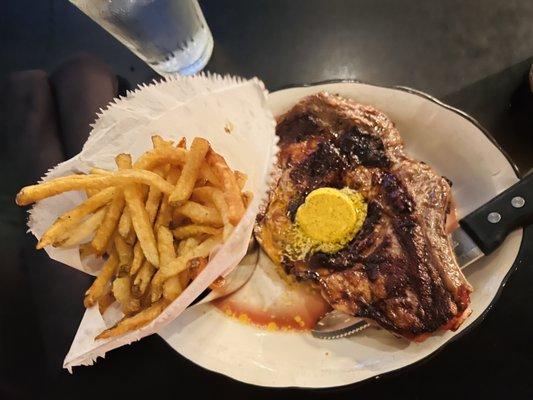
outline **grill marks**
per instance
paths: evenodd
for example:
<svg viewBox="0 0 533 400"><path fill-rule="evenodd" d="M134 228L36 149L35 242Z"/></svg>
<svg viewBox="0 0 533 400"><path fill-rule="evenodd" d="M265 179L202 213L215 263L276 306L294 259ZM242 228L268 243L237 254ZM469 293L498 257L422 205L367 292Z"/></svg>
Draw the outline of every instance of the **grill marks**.
<svg viewBox="0 0 533 400"><path fill-rule="evenodd" d="M387 118L376 110L325 94L319 94L307 98L292 109L277 126L281 147L280 166L284 170L274 192L280 198L282 193L286 194L286 218L292 221L297 209L310 191L322 186L339 187L348 186L361 191L368 201L368 214L363 226L356 236L345 248L334 254L316 253L306 259L293 262L282 260L285 269L300 279L311 280L321 287L323 295L333 307L345 312L374 320L387 329L411 339L416 340L442 327L451 328L457 327L468 304L471 288L455 263L450 248L434 248L443 234L445 211L449 202L449 184L428 167L403 155L399 135ZM256 231L259 242L264 230L276 230L276 225L269 219L268 209ZM428 193L439 193L433 203L428 202ZM438 264L441 259L448 260L446 265Z"/></svg>

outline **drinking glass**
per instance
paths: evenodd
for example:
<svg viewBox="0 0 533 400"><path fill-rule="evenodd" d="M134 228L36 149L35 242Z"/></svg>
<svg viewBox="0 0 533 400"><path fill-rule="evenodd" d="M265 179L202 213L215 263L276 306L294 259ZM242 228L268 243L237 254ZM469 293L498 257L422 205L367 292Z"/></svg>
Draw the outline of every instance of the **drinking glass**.
<svg viewBox="0 0 533 400"><path fill-rule="evenodd" d="M82 11L116 38L147 63L158 73L164 76L176 74L191 75L201 70L207 63L211 55L213 47L213 39L210 31L197 0L69 0Z"/></svg>

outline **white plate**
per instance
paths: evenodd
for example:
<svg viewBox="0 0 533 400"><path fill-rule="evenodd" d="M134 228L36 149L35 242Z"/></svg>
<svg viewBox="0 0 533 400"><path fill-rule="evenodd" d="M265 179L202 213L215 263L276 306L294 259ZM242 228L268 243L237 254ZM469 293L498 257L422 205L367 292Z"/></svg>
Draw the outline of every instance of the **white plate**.
<svg viewBox="0 0 533 400"><path fill-rule="evenodd" d="M471 304L473 312L457 332L440 332L419 345L394 338L388 332L369 329L354 337L330 341L315 339L309 334L264 331L232 320L210 305L203 305L190 308L160 334L174 349L193 362L207 369L218 372L240 381L261 386L322 388L346 385L399 369L427 357L482 318L503 285L517 255L522 237L522 231L516 231L508 237L504 244L493 254L468 267L465 274L475 288ZM337 82L285 89L272 93L269 99L269 105L275 116L285 112L304 96L323 90L339 94L376 107L386 113L396 124L404 140L408 154L428 162L438 171L451 179L460 217L465 215L518 180L513 167L501 151L475 122L459 112L423 94L402 88L386 88L353 82Z"/></svg>

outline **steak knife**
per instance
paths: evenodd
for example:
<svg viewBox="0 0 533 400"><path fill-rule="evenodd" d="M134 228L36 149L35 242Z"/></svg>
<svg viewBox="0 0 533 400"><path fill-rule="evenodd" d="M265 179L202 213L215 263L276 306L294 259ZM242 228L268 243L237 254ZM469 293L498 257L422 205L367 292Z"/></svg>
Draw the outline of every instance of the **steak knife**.
<svg viewBox="0 0 533 400"><path fill-rule="evenodd" d="M458 265L463 268L482 257L491 253L498 248L509 234L516 229L533 224L533 173L530 173L518 182L475 210L459 221L459 227L451 233L451 241ZM315 337L325 339L335 339L349 336L370 326L365 320L334 310L322 317L311 332Z"/></svg>

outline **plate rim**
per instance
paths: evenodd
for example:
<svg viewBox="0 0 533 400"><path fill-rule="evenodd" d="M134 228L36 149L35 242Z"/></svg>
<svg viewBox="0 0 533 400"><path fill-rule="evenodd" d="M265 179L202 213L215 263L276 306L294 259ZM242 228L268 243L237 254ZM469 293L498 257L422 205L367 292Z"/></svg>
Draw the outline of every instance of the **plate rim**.
<svg viewBox="0 0 533 400"><path fill-rule="evenodd" d="M209 369L183 356L186 359L205 370L222 376L238 383L255 387L268 389L273 391L292 390L304 392L325 392L337 389L345 390L359 387L373 380L396 375L411 368L415 368L430 360L441 352L446 346L470 333L481 324L500 297L508 280L518 267L518 261L523 250L524 234L522 234L517 255L511 266L503 278L493 298L485 309L469 326L446 341L439 347L429 354L419 360L396 369L363 379L359 381L345 384L317 388L297 386L268 386L245 382L221 372ZM342 79L329 79L306 83L293 83L281 86L269 92L269 95L285 90L333 84L360 84L405 92L421 97L457 114L471 123L483 133L495 147L505 158L513 170L516 177L520 179L520 173L516 164L509 155L501 146L490 132L478 121L468 113L446 103L427 93L407 86L399 85L388 86L375 84L356 79ZM165 344L173 349L171 345L164 340Z"/></svg>

